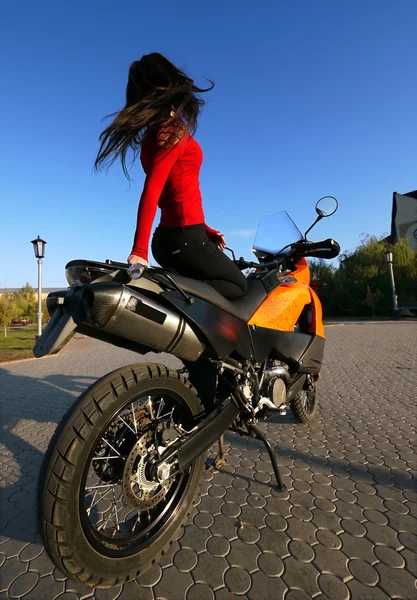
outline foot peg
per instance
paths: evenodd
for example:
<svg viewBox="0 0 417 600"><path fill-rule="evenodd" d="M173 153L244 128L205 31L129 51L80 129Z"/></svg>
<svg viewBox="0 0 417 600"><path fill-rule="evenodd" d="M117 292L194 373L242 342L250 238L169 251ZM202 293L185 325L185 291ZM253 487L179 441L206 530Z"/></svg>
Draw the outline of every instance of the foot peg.
<svg viewBox="0 0 417 600"><path fill-rule="evenodd" d="M277 484L277 488L279 492L285 492L286 488L282 480L275 454L271 445L269 441L266 437L257 426L251 424L247 426L249 431L252 437L258 439L263 442L266 447L272 464L276 479Z"/></svg>

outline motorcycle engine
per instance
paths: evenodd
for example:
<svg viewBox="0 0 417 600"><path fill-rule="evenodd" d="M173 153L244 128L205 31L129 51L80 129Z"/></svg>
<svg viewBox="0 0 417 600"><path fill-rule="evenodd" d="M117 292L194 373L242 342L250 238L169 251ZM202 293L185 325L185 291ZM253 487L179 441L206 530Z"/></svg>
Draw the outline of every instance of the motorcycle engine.
<svg viewBox="0 0 417 600"><path fill-rule="evenodd" d="M278 408L285 403L286 399L286 386L282 378L277 378L272 379L269 383L267 389L266 396L272 401L276 408Z"/></svg>

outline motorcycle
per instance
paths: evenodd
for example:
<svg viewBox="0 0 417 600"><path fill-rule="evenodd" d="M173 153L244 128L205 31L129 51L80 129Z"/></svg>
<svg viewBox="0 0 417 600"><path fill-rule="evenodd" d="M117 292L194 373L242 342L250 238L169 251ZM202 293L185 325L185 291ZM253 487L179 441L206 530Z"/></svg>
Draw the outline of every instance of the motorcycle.
<svg viewBox="0 0 417 600"><path fill-rule="evenodd" d="M306 236L316 223L337 211L337 199L325 196L316 205L317 219L303 236L285 211L261 220L253 248L257 262L233 258L240 268L249 271L247 296L235 301L229 301L208 284L159 268L148 268L139 279L130 279L127 263L74 260L65 267L69 289L51 293L46 300L51 319L33 349L36 357L54 352L73 331L146 355L148 351L169 353L182 360L183 368L174 370L160 364L137 363L115 370L95 382L78 399L59 424L45 455L38 491L38 515L44 544L55 565L66 575L94 587L107 588L130 581L146 571L172 542L196 503L208 448L229 429L237 434L257 438L265 444L273 466L278 491L285 490L272 446L257 425L259 420L282 414L289 408L305 424L314 419L318 409L318 383L323 357L325 338L320 301L311 286L307 257L334 259L341 249L333 239L312 243ZM225 460L222 443L215 465Z"/></svg>

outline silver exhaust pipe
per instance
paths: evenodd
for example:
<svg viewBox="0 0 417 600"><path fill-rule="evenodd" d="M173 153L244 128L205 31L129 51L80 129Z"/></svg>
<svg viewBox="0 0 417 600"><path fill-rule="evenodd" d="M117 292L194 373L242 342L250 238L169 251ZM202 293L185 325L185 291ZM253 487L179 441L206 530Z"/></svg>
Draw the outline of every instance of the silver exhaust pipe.
<svg viewBox="0 0 417 600"><path fill-rule="evenodd" d="M265 371L263 379L263 383L264 383L275 377L281 377L284 379L288 379L289 375L288 368L285 367L281 365L280 365L273 367Z"/></svg>
<svg viewBox="0 0 417 600"><path fill-rule="evenodd" d="M196 361L203 352L205 347L185 320L178 314L159 303L138 292L118 283L110 282L104 283L91 284L86 290L84 297L87 305L86 311L88 319L83 322L88 326L92 322L95 326L108 333L123 338L159 351L170 353L183 360Z"/></svg>

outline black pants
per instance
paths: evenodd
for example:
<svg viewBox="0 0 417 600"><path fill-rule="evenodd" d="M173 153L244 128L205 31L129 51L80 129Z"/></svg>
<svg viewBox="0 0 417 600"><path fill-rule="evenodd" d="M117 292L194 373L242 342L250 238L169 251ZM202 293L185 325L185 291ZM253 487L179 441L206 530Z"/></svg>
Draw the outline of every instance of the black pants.
<svg viewBox="0 0 417 600"><path fill-rule="evenodd" d="M185 276L196 279L202 280L211 285L221 294L229 299L236 299L242 297L247 292L247 283L246 279L238 268L208 237L204 225L195 225L178 228L157 228L154 234L152 242L152 249L153 255L157 261L163 268L172 269Z"/></svg>

